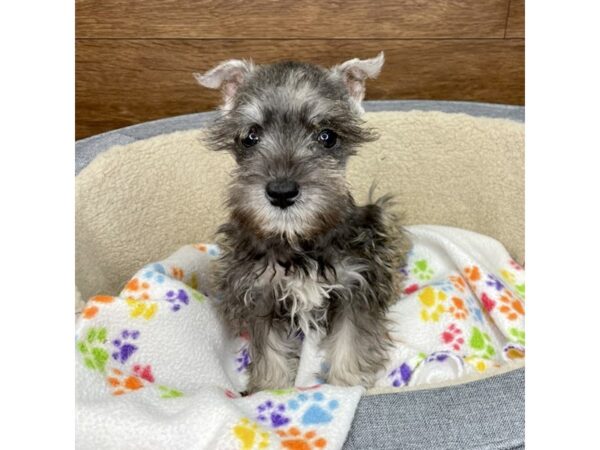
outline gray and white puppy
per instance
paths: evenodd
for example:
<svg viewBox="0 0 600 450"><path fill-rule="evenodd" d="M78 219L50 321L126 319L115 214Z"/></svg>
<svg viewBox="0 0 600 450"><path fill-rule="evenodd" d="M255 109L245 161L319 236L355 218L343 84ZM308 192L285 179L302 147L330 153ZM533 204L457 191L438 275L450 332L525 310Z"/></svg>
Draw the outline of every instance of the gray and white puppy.
<svg viewBox="0 0 600 450"><path fill-rule="evenodd" d="M223 253L216 265L214 276L220 299L217 308L234 335L246 330L250 336L250 359L248 392L292 386L296 375L302 334L318 332L330 369L323 375L330 384L372 386L379 370L384 369L391 340L385 315L388 307L398 299L402 265L410 245L390 208L390 197L386 196L364 206L356 206L345 178L346 162L362 143L375 140L377 136L364 126L361 116L366 79L377 77L384 61L383 52L375 58L365 60L353 59L331 69L295 62L256 65L242 60L228 60L204 74L195 74L199 83L205 87L222 90L224 97L223 112L208 130L208 141L213 149L229 151L237 161L228 197L229 221L219 228L219 242Z"/></svg>

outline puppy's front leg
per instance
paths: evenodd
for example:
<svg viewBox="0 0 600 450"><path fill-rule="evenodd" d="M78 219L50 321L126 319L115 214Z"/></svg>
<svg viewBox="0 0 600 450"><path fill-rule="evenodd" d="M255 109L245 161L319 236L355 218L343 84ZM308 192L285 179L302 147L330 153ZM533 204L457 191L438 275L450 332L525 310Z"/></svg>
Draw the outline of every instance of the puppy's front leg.
<svg viewBox="0 0 600 450"><path fill-rule="evenodd" d="M365 308L356 309L347 303L339 308L331 315L329 331L323 342L327 361L331 365L327 378L329 384L348 386L360 385L366 387L372 387L375 381L378 371L384 368L388 358L388 353L391 343L385 318L382 313L371 311Z"/></svg>
<svg viewBox="0 0 600 450"><path fill-rule="evenodd" d="M293 386L298 365L300 342L298 338L289 336L289 331L284 322L273 321L269 318L257 318L249 322L250 340L249 350L251 362L249 368L249 380L247 390L250 393L266 389L279 389Z"/></svg>

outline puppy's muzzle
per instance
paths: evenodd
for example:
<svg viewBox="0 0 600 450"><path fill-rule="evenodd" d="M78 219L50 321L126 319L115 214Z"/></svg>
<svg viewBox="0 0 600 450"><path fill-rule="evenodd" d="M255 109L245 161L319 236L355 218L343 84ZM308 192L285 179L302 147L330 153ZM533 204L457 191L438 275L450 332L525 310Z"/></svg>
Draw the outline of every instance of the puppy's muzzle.
<svg viewBox="0 0 600 450"><path fill-rule="evenodd" d="M266 196L272 205L284 209L294 204L299 195L299 184L293 181L284 179L272 181L266 185Z"/></svg>

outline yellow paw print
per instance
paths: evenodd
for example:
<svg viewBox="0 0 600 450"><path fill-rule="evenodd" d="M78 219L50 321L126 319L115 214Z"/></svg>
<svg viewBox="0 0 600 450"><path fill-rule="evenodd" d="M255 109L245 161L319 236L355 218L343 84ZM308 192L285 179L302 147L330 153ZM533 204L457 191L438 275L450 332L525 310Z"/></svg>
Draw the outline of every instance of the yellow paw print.
<svg viewBox="0 0 600 450"><path fill-rule="evenodd" d="M490 367L499 367L498 363L475 356L470 356L465 358L465 361L473 367L474 367L477 372L482 373L486 372Z"/></svg>
<svg viewBox="0 0 600 450"><path fill-rule="evenodd" d="M233 433L240 443L243 450L266 449L269 445L269 433L265 431L256 423L251 421L246 418L242 418L232 429Z"/></svg>
<svg viewBox="0 0 600 450"><path fill-rule="evenodd" d="M427 321L438 322L441 316L446 310L443 304L448 296L443 291L430 287L426 287L421 292L418 297L423 306L421 313L421 317L423 321Z"/></svg>
<svg viewBox="0 0 600 450"><path fill-rule="evenodd" d="M130 317L135 318L141 317L147 320L151 319L156 313L158 309L158 304L155 302L150 302L141 300L137 300L133 298L128 298L126 301L130 309Z"/></svg>

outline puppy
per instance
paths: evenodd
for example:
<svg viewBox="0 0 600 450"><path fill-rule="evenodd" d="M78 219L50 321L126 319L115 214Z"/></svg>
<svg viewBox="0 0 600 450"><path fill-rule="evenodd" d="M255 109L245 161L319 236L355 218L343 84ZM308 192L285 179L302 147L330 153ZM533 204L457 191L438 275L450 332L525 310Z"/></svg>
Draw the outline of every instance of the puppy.
<svg viewBox="0 0 600 450"><path fill-rule="evenodd" d="M385 196L364 206L358 206L350 193L345 174L347 160L363 143L375 140L377 135L365 127L361 118L366 79L377 77L385 60L382 52L377 57L365 60L353 59L330 69L293 61L259 66L243 60L228 60L204 74L194 74L199 83L205 87L223 90L222 113L207 130L208 143L213 149L231 152L237 163L228 195L229 221L219 228L218 241L223 252L214 269L215 288L219 293L218 311L234 335L246 330L250 336L250 358L248 392L287 387L294 385L302 337L307 333L318 333L330 369L323 377L331 384L372 386L379 370L384 368L391 340L385 316L389 306L395 302L400 292L401 268L410 245L396 217L390 210L390 196Z"/></svg>

